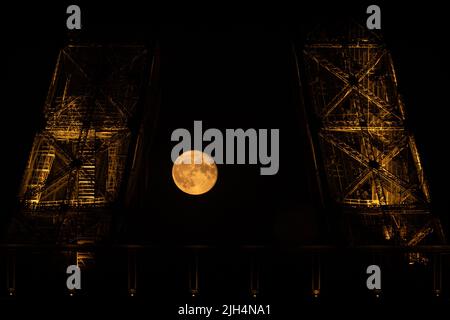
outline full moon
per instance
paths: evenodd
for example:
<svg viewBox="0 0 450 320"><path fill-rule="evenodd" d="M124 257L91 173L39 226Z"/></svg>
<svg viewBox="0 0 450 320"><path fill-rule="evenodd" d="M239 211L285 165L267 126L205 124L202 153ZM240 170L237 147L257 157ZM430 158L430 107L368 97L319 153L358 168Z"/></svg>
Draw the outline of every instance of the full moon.
<svg viewBox="0 0 450 320"><path fill-rule="evenodd" d="M172 177L177 187L185 193L193 195L199 195L207 192L216 184L218 173L217 167L212 157L205 153L195 150L187 151L180 155L175 161L172 170Z"/></svg>

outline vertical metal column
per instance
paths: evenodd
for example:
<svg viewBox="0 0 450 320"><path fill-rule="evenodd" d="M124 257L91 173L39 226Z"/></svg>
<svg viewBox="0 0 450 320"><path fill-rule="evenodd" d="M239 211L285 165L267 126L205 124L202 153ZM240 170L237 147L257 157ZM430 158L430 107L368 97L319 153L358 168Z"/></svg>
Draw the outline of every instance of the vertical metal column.
<svg viewBox="0 0 450 320"><path fill-rule="evenodd" d="M433 293L435 297L440 297L442 290L442 255L440 254L435 254L433 257Z"/></svg>
<svg viewBox="0 0 450 320"><path fill-rule="evenodd" d="M12 297L16 295L16 252L14 251L9 251L7 255L7 270L6 268L7 276L6 283L8 291L8 295Z"/></svg>
<svg viewBox="0 0 450 320"><path fill-rule="evenodd" d="M252 298L257 298L260 292L260 265L259 265L257 257L254 255L252 255L250 267L250 291Z"/></svg>
<svg viewBox="0 0 450 320"><path fill-rule="evenodd" d="M312 258L312 276L311 278L312 282L312 286L311 288L312 292L312 296L315 298L319 298L321 290L321 265L320 256L319 254L315 254Z"/></svg>
<svg viewBox="0 0 450 320"><path fill-rule="evenodd" d="M128 295L133 298L136 294L137 284L137 258L136 249L129 249L128 252Z"/></svg>
<svg viewBox="0 0 450 320"><path fill-rule="evenodd" d="M193 298L197 297L199 293L199 259L198 254L199 253L195 252L193 258L193 259L189 267L189 287L190 293Z"/></svg>

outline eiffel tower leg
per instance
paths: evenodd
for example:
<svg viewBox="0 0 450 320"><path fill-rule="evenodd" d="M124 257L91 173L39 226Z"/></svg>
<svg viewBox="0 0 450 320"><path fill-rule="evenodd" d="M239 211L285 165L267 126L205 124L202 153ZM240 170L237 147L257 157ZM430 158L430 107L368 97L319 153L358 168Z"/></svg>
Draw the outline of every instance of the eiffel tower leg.
<svg viewBox="0 0 450 320"><path fill-rule="evenodd" d="M136 295L137 281L137 257L136 250L134 249L129 249L128 252L128 293L130 297L134 297Z"/></svg>

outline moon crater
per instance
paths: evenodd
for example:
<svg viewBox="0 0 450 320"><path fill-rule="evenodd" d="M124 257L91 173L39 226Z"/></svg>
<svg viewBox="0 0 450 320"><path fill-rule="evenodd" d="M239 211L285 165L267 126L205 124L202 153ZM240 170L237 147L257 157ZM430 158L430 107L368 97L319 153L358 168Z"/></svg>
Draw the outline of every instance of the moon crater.
<svg viewBox="0 0 450 320"><path fill-rule="evenodd" d="M177 187L184 192L191 195L199 195L208 192L216 183L218 175L217 167L212 157L207 154L197 150L191 150L183 153L175 160L172 170L172 177Z"/></svg>

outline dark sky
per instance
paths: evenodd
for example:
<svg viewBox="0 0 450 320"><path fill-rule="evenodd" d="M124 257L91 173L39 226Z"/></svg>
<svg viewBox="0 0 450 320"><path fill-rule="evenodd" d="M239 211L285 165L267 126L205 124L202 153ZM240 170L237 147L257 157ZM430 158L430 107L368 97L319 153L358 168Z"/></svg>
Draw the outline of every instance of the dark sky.
<svg viewBox="0 0 450 320"><path fill-rule="evenodd" d="M157 39L161 50L161 111L156 139L153 188L149 196L148 213L137 232L151 234L163 241L180 240L197 243L208 239L235 240L247 243L295 240L302 242L315 241L318 230L322 230L313 214L306 162L308 158L297 108L291 41L301 44L302 37L321 21L351 17L364 23L367 4L328 5L323 3L276 10L255 8L253 15L229 14L216 10L204 13L191 14L181 8L164 10L152 5L129 5L119 4L95 5L82 3L83 36L116 41ZM448 162L443 150L448 139L448 113L449 61L443 43L448 37L444 10L438 5L396 5L378 2L382 9L382 28L388 47L392 53L399 80L399 89L405 100L411 127L415 134L432 190L435 209L445 216L448 185ZM6 85L3 97L3 159L5 192L3 198L6 203L2 220L14 211L15 197L34 134L41 124L42 109L58 51L67 42L65 4L35 4L31 6L7 5L2 9L3 78ZM170 174L170 151L173 145L169 138L173 129L183 127L191 130L194 120L203 120L204 128L280 128L280 170L277 176L259 176L259 166L219 166L219 180L213 190L202 198L187 197L174 187Z"/></svg>

